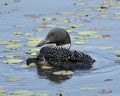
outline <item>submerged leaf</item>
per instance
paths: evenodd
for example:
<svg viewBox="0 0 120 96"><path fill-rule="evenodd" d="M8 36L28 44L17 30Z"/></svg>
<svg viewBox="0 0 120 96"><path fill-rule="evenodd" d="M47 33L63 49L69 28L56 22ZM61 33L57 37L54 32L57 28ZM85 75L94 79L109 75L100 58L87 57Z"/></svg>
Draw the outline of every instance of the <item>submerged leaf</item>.
<svg viewBox="0 0 120 96"><path fill-rule="evenodd" d="M100 93L112 93L112 90L106 90L102 89L102 90L97 91Z"/></svg>
<svg viewBox="0 0 120 96"><path fill-rule="evenodd" d="M70 71L63 70L59 71L53 72L54 75L73 75L74 73L75 72L68 70Z"/></svg>
<svg viewBox="0 0 120 96"><path fill-rule="evenodd" d="M27 25L23 24L17 24L15 25L14 26L14 27L21 28L27 27Z"/></svg>
<svg viewBox="0 0 120 96"><path fill-rule="evenodd" d="M8 60L4 60L1 62L8 64L14 64L21 63L25 60L19 59L6 59Z"/></svg>

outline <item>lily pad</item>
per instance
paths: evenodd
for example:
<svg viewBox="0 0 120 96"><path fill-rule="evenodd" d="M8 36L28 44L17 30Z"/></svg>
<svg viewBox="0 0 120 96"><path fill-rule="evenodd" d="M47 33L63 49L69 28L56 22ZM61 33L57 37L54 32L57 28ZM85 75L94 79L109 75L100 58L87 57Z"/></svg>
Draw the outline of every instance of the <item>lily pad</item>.
<svg viewBox="0 0 120 96"><path fill-rule="evenodd" d="M31 67L35 67L37 65L35 63L31 63L27 66Z"/></svg>
<svg viewBox="0 0 120 96"><path fill-rule="evenodd" d="M54 75L73 75L74 73L75 72L71 71L62 70L60 71L53 72Z"/></svg>
<svg viewBox="0 0 120 96"><path fill-rule="evenodd" d="M111 46L100 46L99 49L106 50L110 50L114 48Z"/></svg>
<svg viewBox="0 0 120 96"><path fill-rule="evenodd" d="M14 50L20 49L22 46L21 44L10 44L6 46L8 48Z"/></svg>
<svg viewBox="0 0 120 96"><path fill-rule="evenodd" d="M19 59L6 59L8 60L4 60L1 62L8 64L14 64L21 63L25 60Z"/></svg>
<svg viewBox="0 0 120 96"><path fill-rule="evenodd" d="M50 94L48 93L42 93L37 96L50 96Z"/></svg>
<svg viewBox="0 0 120 96"><path fill-rule="evenodd" d="M52 69L53 67L47 64L45 64L40 67L43 69Z"/></svg>
<svg viewBox="0 0 120 96"><path fill-rule="evenodd" d="M118 57L120 57L120 51L117 51L116 53L115 51L115 55Z"/></svg>
<svg viewBox="0 0 120 96"><path fill-rule="evenodd" d="M16 90L11 93L12 95L21 96L32 96L36 95L36 92L27 90Z"/></svg>
<svg viewBox="0 0 120 96"><path fill-rule="evenodd" d="M112 93L112 90L106 90L102 89L102 90L97 91L100 93Z"/></svg>
<svg viewBox="0 0 120 96"><path fill-rule="evenodd" d="M62 19L58 19L55 21L65 23L69 23L71 21L67 18L60 18Z"/></svg>
<svg viewBox="0 0 120 96"><path fill-rule="evenodd" d="M8 76L7 81L14 82L22 80L22 78L18 77L9 77Z"/></svg>
<svg viewBox="0 0 120 96"><path fill-rule="evenodd" d="M85 88L80 88L80 90L95 90L97 88L91 87L83 87Z"/></svg>
<svg viewBox="0 0 120 96"><path fill-rule="evenodd" d="M74 43L79 45L80 44L86 44L88 42L85 40L81 40L76 42Z"/></svg>

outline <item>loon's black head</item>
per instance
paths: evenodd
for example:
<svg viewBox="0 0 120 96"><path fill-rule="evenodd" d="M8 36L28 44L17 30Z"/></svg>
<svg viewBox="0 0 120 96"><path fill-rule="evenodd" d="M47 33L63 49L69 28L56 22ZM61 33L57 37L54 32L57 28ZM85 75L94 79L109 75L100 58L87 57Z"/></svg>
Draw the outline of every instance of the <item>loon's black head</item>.
<svg viewBox="0 0 120 96"><path fill-rule="evenodd" d="M55 28L51 30L50 30L45 39L45 40L42 41L36 46L39 47L45 44L50 44L54 43L58 46L66 45L69 44L70 45L71 44L71 40L69 35L67 31L61 28ZM70 47L70 46L69 45L69 47Z"/></svg>

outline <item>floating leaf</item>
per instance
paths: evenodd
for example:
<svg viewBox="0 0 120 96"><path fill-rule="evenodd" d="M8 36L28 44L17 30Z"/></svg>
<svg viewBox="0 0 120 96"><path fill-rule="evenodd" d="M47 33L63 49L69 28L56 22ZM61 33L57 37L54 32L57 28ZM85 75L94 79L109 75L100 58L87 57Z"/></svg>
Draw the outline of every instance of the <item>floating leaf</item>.
<svg viewBox="0 0 120 96"><path fill-rule="evenodd" d="M0 41L0 45L5 45L9 44L9 41Z"/></svg>
<svg viewBox="0 0 120 96"><path fill-rule="evenodd" d="M25 33L25 36L32 36L34 34L30 33Z"/></svg>
<svg viewBox="0 0 120 96"><path fill-rule="evenodd" d="M14 82L22 80L22 78L18 77L9 77L8 76L7 81Z"/></svg>
<svg viewBox="0 0 120 96"><path fill-rule="evenodd" d="M67 18L60 18L62 19L58 19L55 21L65 23L69 23L71 21Z"/></svg>
<svg viewBox="0 0 120 96"><path fill-rule="evenodd" d="M31 47L35 47L39 42L40 41L28 41L26 45L27 46Z"/></svg>
<svg viewBox="0 0 120 96"><path fill-rule="evenodd" d="M87 4L86 2L76 2L72 5L77 6L79 6Z"/></svg>
<svg viewBox="0 0 120 96"><path fill-rule="evenodd" d="M81 40L76 42L74 43L79 45L80 44L86 44L88 42L85 40Z"/></svg>
<svg viewBox="0 0 120 96"><path fill-rule="evenodd" d="M40 23L44 20L37 19L36 21L35 19L35 22Z"/></svg>
<svg viewBox="0 0 120 96"><path fill-rule="evenodd" d="M95 90L97 88L91 87L83 87L85 88L80 88L80 90Z"/></svg>
<svg viewBox="0 0 120 96"><path fill-rule="evenodd" d="M106 50L110 50L114 48L111 46L100 46L99 49Z"/></svg>
<svg viewBox="0 0 120 96"><path fill-rule="evenodd" d="M21 63L25 60L19 59L8 59L1 62L4 62L2 63L13 64Z"/></svg>
<svg viewBox="0 0 120 96"><path fill-rule="evenodd" d="M7 48L15 50L19 49L23 46L20 44L10 44L6 46Z"/></svg>
<svg viewBox="0 0 120 96"><path fill-rule="evenodd" d="M53 67L47 64L45 64L40 67L43 69L52 69Z"/></svg>
<svg viewBox="0 0 120 96"><path fill-rule="evenodd" d="M55 20L57 18L50 18L46 17L42 19L46 21L49 20Z"/></svg>
<svg viewBox="0 0 120 96"><path fill-rule="evenodd" d="M70 24L69 27L74 28L82 27L86 25L84 24Z"/></svg>
<svg viewBox="0 0 120 96"><path fill-rule="evenodd" d="M54 75L73 75L74 73L75 72L71 71L62 70L60 71L53 72Z"/></svg>
<svg viewBox="0 0 120 96"><path fill-rule="evenodd" d="M112 93L112 90L106 90L102 89L102 90L97 91L100 93Z"/></svg>
<svg viewBox="0 0 120 96"><path fill-rule="evenodd" d="M21 32L14 32L13 34L17 36L20 36L24 34Z"/></svg>
<svg viewBox="0 0 120 96"><path fill-rule="evenodd" d="M37 96L50 96L50 94L48 93L42 93Z"/></svg>
<svg viewBox="0 0 120 96"><path fill-rule="evenodd" d="M49 24L43 24L39 27L44 28L52 28L56 27L56 24L52 24L48 23Z"/></svg>
<svg viewBox="0 0 120 96"><path fill-rule="evenodd" d="M117 51L116 53L115 51L115 55L118 57L120 57L120 51Z"/></svg>
<svg viewBox="0 0 120 96"><path fill-rule="evenodd" d="M11 93L12 95L21 96L35 96L36 92L32 91L24 90L16 90Z"/></svg>
<svg viewBox="0 0 120 96"><path fill-rule="evenodd" d="M35 67L37 65L35 63L31 63L27 66L31 67Z"/></svg>

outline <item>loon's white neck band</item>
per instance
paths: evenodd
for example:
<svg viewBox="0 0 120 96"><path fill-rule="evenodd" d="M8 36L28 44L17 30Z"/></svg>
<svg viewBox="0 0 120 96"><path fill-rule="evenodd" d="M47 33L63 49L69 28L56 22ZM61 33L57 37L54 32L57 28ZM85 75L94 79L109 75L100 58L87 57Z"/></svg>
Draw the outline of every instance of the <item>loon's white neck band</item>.
<svg viewBox="0 0 120 96"><path fill-rule="evenodd" d="M71 45L70 43L66 44L57 46L56 44L46 44L45 46L49 47L53 47L60 48L70 49Z"/></svg>

